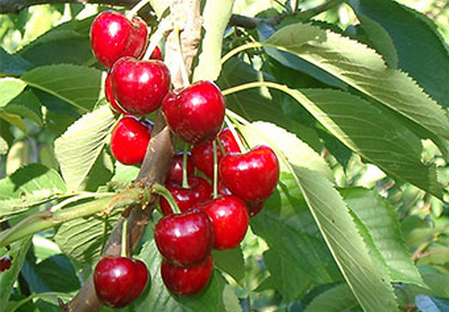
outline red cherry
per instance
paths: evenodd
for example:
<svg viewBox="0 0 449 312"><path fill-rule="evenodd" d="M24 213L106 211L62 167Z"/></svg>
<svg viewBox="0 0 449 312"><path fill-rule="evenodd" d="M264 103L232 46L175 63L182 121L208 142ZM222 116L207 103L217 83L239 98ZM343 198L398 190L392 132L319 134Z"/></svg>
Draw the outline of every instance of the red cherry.
<svg viewBox="0 0 449 312"><path fill-rule="evenodd" d="M204 289L208 284L212 276L213 270L213 258L210 254L205 261L194 266L186 267L177 266L164 259L161 266L161 276L165 285L169 291L179 296L190 296L198 293Z"/></svg>
<svg viewBox="0 0 449 312"><path fill-rule="evenodd" d="M210 220L208 216L203 210L196 208L192 208L179 214L173 214L163 217L156 225L154 233L154 238L158 249L164 257L175 264L183 266L188 266L202 262L210 253L213 245L213 228Z"/></svg>
<svg viewBox="0 0 449 312"><path fill-rule="evenodd" d="M148 280L148 271L146 266L142 261L124 257L111 257L113 256L101 259L96 266L94 272L94 283L96 292L99 299L106 305L113 308L120 308L126 306L139 297L145 288Z"/></svg>
<svg viewBox="0 0 449 312"><path fill-rule="evenodd" d="M121 114L125 115L127 114L120 106L115 99L112 89L111 82L111 78L110 71L107 75L105 82L105 95L107 100L112 108L117 112Z"/></svg>
<svg viewBox="0 0 449 312"><path fill-rule="evenodd" d="M236 196L232 195L228 195L219 197L200 206L199 208L204 209L209 216L211 218L214 230L214 248L219 250L236 248L243 239L247 230L249 222L249 216L245 202Z"/></svg>
<svg viewBox="0 0 449 312"><path fill-rule="evenodd" d="M10 268L12 264L11 258L10 258L7 256L6 256L0 259L0 272L2 272L6 270L10 269Z"/></svg>
<svg viewBox="0 0 449 312"><path fill-rule="evenodd" d="M200 177L190 177L188 180L189 188L183 188L181 184L171 182L165 185L167 189L171 192L176 201L181 212L185 211L190 208L199 203L209 198L212 192L212 188L210 184L204 179ZM161 197L160 202L160 206L162 211L164 215L168 215L172 214L172 210L170 206L166 200Z"/></svg>
<svg viewBox="0 0 449 312"><path fill-rule="evenodd" d="M214 165L213 148L212 142L207 142L207 143L196 145L192 148L192 159L195 166L207 176L212 179L213 177L213 167ZM241 152L236 140L229 129L225 127L218 136L218 137L226 153L237 153ZM220 146L217 143L217 159L219 164L223 156Z"/></svg>
<svg viewBox="0 0 449 312"><path fill-rule="evenodd" d="M134 117L129 116L121 119L119 121L112 131L111 138L111 144L110 146L112 153L117 160L123 164L128 165L141 164L145 155L148 144L151 138L151 122L147 121L143 122Z"/></svg>
<svg viewBox="0 0 449 312"><path fill-rule="evenodd" d="M111 73L111 78L112 88L116 99L122 108L131 114L140 116L148 114L160 107L165 96L168 92L170 87L170 75L168 67L160 61L155 60L141 61L131 57L123 57L116 62L112 68Z"/></svg>
<svg viewBox="0 0 449 312"><path fill-rule="evenodd" d="M163 61L162 53L159 47L157 45L152 53L150 58L153 59Z"/></svg>
<svg viewBox="0 0 449 312"><path fill-rule="evenodd" d="M173 156L171 164L168 175L166 181L166 183L170 183L181 184L183 179L183 160L184 162L183 152L181 151L182 152L178 152ZM188 152L187 157L187 177L189 178L193 177L194 173L194 166L191 157L190 152Z"/></svg>
<svg viewBox="0 0 449 312"><path fill-rule="evenodd" d="M177 93L172 92L165 98L162 107L163 112L167 123L174 132L186 142L194 144L198 144L210 140L214 139L221 128L223 122L225 111L225 103L220 90L214 83L207 81L200 81Z"/></svg>
<svg viewBox="0 0 449 312"><path fill-rule="evenodd" d="M139 18L135 18L131 21L127 19L124 15L118 12L106 11L99 14L92 23L90 33L92 49L98 61L108 68L111 68L118 59L124 56L130 56L138 58L142 56L146 46L148 33L146 23Z"/></svg>
<svg viewBox="0 0 449 312"><path fill-rule="evenodd" d="M235 195L247 201L253 202L262 201L268 198L274 191L279 178L279 163L276 155L268 146L259 146L244 154L235 153L225 155L220 162L219 170L221 179L227 188Z"/></svg>

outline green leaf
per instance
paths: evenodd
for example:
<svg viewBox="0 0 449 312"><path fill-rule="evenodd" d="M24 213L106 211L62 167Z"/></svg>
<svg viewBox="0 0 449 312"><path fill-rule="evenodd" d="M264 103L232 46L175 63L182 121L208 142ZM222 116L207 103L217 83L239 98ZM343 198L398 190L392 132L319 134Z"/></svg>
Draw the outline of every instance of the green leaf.
<svg viewBox="0 0 449 312"><path fill-rule="evenodd" d="M3 107L22 92L26 85L25 83L18 79L12 78L1 78L0 81L0 88L2 91L2 95L0 98L0 107Z"/></svg>
<svg viewBox="0 0 449 312"><path fill-rule="evenodd" d="M82 218L75 219L64 223L59 227L54 238L56 243L64 253L73 259L81 263L87 263L94 264L99 258L103 245L107 239L113 227L119 219L121 212L125 209L115 209L110 215L102 216L97 214Z"/></svg>
<svg viewBox="0 0 449 312"><path fill-rule="evenodd" d="M410 296L415 296L419 294L424 294L430 296L445 297L449 297L449 273L442 267L425 265L423 266L418 266L419 271L428 287L429 288L425 288L415 285L408 284L404 285L404 291Z"/></svg>
<svg viewBox="0 0 449 312"><path fill-rule="evenodd" d="M351 308L358 305L357 301L351 291L351 290L347 284L341 284L333 287L323 292L314 298L309 305L305 308L304 312L342 312L347 311Z"/></svg>
<svg viewBox="0 0 449 312"><path fill-rule="evenodd" d="M102 83L102 73L100 70L88 67L64 64L54 65L38 67L22 75L21 79L29 85L58 97L85 112L91 111L100 96Z"/></svg>
<svg viewBox="0 0 449 312"><path fill-rule="evenodd" d="M442 197L442 186L438 183L435 166L424 165L421 161L422 148L420 139L411 131L400 123L393 115L376 107L363 99L349 93L334 90L312 89L289 91L316 119L344 144L367 160L375 164L388 173L413 184L431 193L440 198Z"/></svg>
<svg viewBox="0 0 449 312"><path fill-rule="evenodd" d="M347 0L346 2L353 8L359 19L368 18L378 23L388 32L391 37L399 55L399 64L400 68L406 71L437 101L448 108L449 102L449 91L446 83L449 79L449 57L446 43L437 30L435 23L425 15L395 1L387 0Z"/></svg>
<svg viewBox="0 0 449 312"><path fill-rule="evenodd" d="M57 171L48 168L40 164L31 164L18 170L11 175L1 180L0 185L2 192L0 192L0 220L11 216L26 210L32 206L44 203L67 191L65 184Z"/></svg>
<svg viewBox="0 0 449 312"><path fill-rule="evenodd" d="M380 55L366 46L355 41L330 31L326 31L312 25L299 23L284 27L267 40L264 45L292 53L330 73L370 98L401 114L409 120L424 128L435 136L449 140L449 120L442 108L434 101L430 99L414 81L404 73L397 70L387 68Z"/></svg>
<svg viewBox="0 0 449 312"><path fill-rule="evenodd" d="M220 0L222 1L207 0L203 12L203 26L205 33L202 42L202 51L199 57L199 65L195 68L193 78L194 81L205 80L215 81L221 72L221 58L222 44L224 32L229 23L229 19L232 14L233 5L235 0ZM220 11L220 15L216 13Z"/></svg>
<svg viewBox="0 0 449 312"><path fill-rule="evenodd" d="M342 277L307 207L293 175L286 172L281 172L280 181L277 187L277 191L266 201L263 208L259 214L251 219L251 227L254 233L265 240L269 248L264 254L264 261L271 276L273 286L289 300L294 300L308 289L315 286L341 281Z"/></svg>
<svg viewBox="0 0 449 312"><path fill-rule="evenodd" d="M26 60L16 55L12 55L8 53L0 46L0 59L2 60L0 63L0 74L8 76L20 76L25 72L33 68L33 65Z"/></svg>
<svg viewBox="0 0 449 312"><path fill-rule="evenodd" d="M106 142L109 133L115 121L114 115L108 106L104 105L91 113L85 115L70 126L64 134L55 141L55 154L58 161L60 163L61 171L68 188L72 190L77 189L83 189L88 175L101 153Z"/></svg>
<svg viewBox="0 0 449 312"><path fill-rule="evenodd" d="M415 298L415 303L418 309L423 312L448 312L449 310L449 299L440 298L432 297L424 295L417 295Z"/></svg>
<svg viewBox="0 0 449 312"><path fill-rule="evenodd" d="M349 286L363 309L368 312L398 311L393 290L388 277L381 274L370 257L368 248L365 244L347 207L340 195L329 181L315 172L296 166L292 166L298 185L302 192L314 218L324 238Z"/></svg>
<svg viewBox="0 0 449 312"><path fill-rule="evenodd" d="M245 277L245 263L242 251L240 247L235 248L230 250L214 250L213 254L215 266L224 272L230 275L235 281L241 285Z"/></svg>
<svg viewBox="0 0 449 312"><path fill-rule="evenodd" d="M23 264L25 260L26 255L31 245L31 239L27 239L15 243L11 245L11 251L9 251L9 255L12 260L12 264L11 268L5 271L0 273L0 290L1 288L0 297L0 306L5 307L7 306L15 282L19 274Z"/></svg>
<svg viewBox="0 0 449 312"><path fill-rule="evenodd" d="M42 108L41 104L39 100L32 91L26 91L21 94L10 101L7 105L0 109L1 113L5 112L5 113L19 116L23 118L27 118L33 121L39 125L39 126L43 126L43 117Z"/></svg>
<svg viewBox="0 0 449 312"><path fill-rule="evenodd" d="M9 148L8 143L3 137L0 137L0 156L8 154L7 153Z"/></svg>
<svg viewBox="0 0 449 312"><path fill-rule="evenodd" d="M152 277L151 288L146 296L142 296L135 304L137 312L151 311L156 312L208 312L212 311L217 312L225 312L226 310L223 301L223 295L225 283L223 278L218 271L214 271L213 276L207 288L197 295L188 297L178 297L170 294L163 283L160 274L160 266L162 258L155 245L154 240L145 243L138 257L135 257L144 261Z"/></svg>
<svg viewBox="0 0 449 312"><path fill-rule="evenodd" d="M265 122L255 122L242 128L245 139L249 141L250 145L254 146L262 144L267 144L273 148L275 152L282 151L284 158L280 157L281 170L288 171L288 164L285 162L299 166L303 166L319 173L330 180L333 180L333 174L329 166L321 156L306 144L300 140L293 134L273 124Z"/></svg>
<svg viewBox="0 0 449 312"><path fill-rule="evenodd" d="M358 15L360 22L360 27L363 32L363 36L362 41L367 43L371 47L375 49L376 51L382 55L386 63L389 67L396 68L398 67L398 55L392 39L388 33L380 24L375 21L364 15Z"/></svg>
<svg viewBox="0 0 449 312"><path fill-rule="evenodd" d="M342 194L348 206L357 219L356 220L361 223L359 229L362 233L366 231L365 242L370 248L373 254L379 253L381 264L389 274L391 281L398 282L412 283L424 287L426 287L419 273L412 260L403 240L398 218L394 207L385 199L371 190L359 188L342 190Z"/></svg>

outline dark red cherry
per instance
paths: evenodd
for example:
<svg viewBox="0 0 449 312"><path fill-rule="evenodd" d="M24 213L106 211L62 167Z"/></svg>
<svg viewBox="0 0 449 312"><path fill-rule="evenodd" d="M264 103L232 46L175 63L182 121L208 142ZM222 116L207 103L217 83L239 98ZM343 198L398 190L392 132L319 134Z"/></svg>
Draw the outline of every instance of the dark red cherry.
<svg viewBox="0 0 449 312"><path fill-rule="evenodd" d="M108 73L105 82L105 95L107 100L112 108L117 112L121 114L125 115L127 114L120 106L115 99L112 88L111 83L111 77L110 73Z"/></svg>
<svg viewBox="0 0 449 312"><path fill-rule="evenodd" d="M212 192L212 188L210 184L204 179L200 177L190 177L188 180L189 188L183 188L181 184L171 182L165 185L167 189L171 192L177 203L181 212L185 211L190 208L199 203L209 198ZM165 199L161 197L160 202L161 209L164 215L169 215L173 212L169 204Z"/></svg>
<svg viewBox="0 0 449 312"><path fill-rule="evenodd" d="M192 159L195 166L207 176L212 179L213 177L213 167L214 165L213 148L212 142L202 143L204 144L195 145L192 149ZM229 129L225 128L220 133L218 137L226 153L237 153L241 152L236 140ZM223 154L219 145L219 144L217 144L217 158L218 164L223 156Z"/></svg>
<svg viewBox="0 0 449 312"><path fill-rule="evenodd" d="M214 230L214 248L219 250L230 249L237 247L243 239L248 228L249 220L249 216L245 202L236 196L232 195L225 196L221 196L198 207L204 209L209 216L211 218Z"/></svg>
<svg viewBox="0 0 449 312"><path fill-rule="evenodd" d="M182 152L178 152L173 156L168 176L167 175L166 183L169 183L182 184L183 176L183 160L184 162L183 152L181 151ZM189 178L193 177L194 173L194 166L193 162L191 158L190 152L188 152L187 157L187 177Z"/></svg>
<svg viewBox="0 0 449 312"><path fill-rule="evenodd" d="M118 59L124 56L130 56L138 58L143 55L147 42L147 34L148 36L147 26L144 21L137 17L130 21L122 13L110 11L106 11L99 14L92 23L90 33L92 49L98 61L108 68L111 68Z"/></svg>
<svg viewBox="0 0 449 312"><path fill-rule="evenodd" d="M246 202L246 204L249 214L250 217L254 217L256 215L260 212L264 205L264 201L260 201L256 202Z"/></svg>
<svg viewBox="0 0 449 312"><path fill-rule="evenodd" d="M213 228L210 220L208 216L203 210L196 208L192 208L179 214L173 214L163 217L156 225L154 232L154 238L158 249L162 255L172 263L183 266L188 266L202 262L210 253L213 246Z"/></svg>
<svg viewBox="0 0 449 312"><path fill-rule="evenodd" d="M178 93L174 92L170 93L164 100L162 108L167 123L174 132L186 142L194 144L199 144L214 139L220 130L223 122L225 111L225 103L220 90L215 84L209 81L199 81Z"/></svg>
<svg viewBox="0 0 449 312"><path fill-rule="evenodd" d="M112 131L110 148L112 153L117 160L123 164L128 165L141 164L146 152L148 144L151 138L151 121L142 121L134 117L129 116L121 118Z"/></svg>
<svg viewBox="0 0 449 312"><path fill-rule="evenodd" d="M6 270L10 269L10 268L12 264L11 258L7 256L4 256L4 257L0 259L0 272L2 272Z"/></svg>
<svg viewBox="0 0 449 312"><path fill-rule="evenodd" d="M111 257L113 256L101 259L96 266L94 272L94 283L96 292L99 299L106 305L113 308L120 308L128 305L139 297L145 288L149 277L147 267L142 261L124 257Z"/></svg>
<svg viewBox="0 0 449 312"><path fill-rule="evenodd" d="M111 73L111 78L112 88L115 98L123 109L127 112L131 114L140 116L148 114L160 107L165 96L168 92L170 87L170 75L168 67L162 61L154 60L140 61L131 57L123 57L116 62L112 68Z"/></svg>
<svg viewBox="0 0 449 312"><path fill-rule="evenodd" d="M219 167L220 177L227 188L235 195L247 201L254 202L262 201L268 198L274 191L279 178L279 163L276 155L272 149L267 146L259 146L244 154L236 153L231 153L224 156L221 161Z"/></svg>
<svg viewBox="0 0 449 312"><path fill-rule="evenodd" d="M165 285L170 292L179 296L190 296L198 293L206 288L212 276L214 263L213 258L210 254L205 261L199 264L188 267L184 267L173 264L164 259L161 266L161 276Z"/></svg>

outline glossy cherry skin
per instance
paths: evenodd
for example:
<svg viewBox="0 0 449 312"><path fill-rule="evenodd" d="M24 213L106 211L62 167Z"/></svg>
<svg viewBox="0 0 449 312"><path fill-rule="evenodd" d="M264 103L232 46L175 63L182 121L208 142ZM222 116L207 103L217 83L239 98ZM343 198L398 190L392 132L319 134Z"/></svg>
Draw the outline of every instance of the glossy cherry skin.
<svg viewBox="0 0 449 312"><path fill-rule="evenodd" d="M162 61L154 60L140 61L131 57L123 57L118 60L111 69L111 80L112 88L115 98L123 109L130 114L141 116L151 113L161 106L162 102L170 87L170 75L168 67Z"/></svg>
<svg viewBox="0 0 449 312"><path fill-rule="evenodd" d="M159 47L157 45L152 53L150 58L153 59L163 61L162 53Z"/></svg>
<svg viewBox="0 0 449 312"><path fill-rule="evenodd" d="M184 267L173 264L164 259L161 266L161 277L168 290L172 293L179 296L190 296L198 293L206 288L212 276L214 264L213 258L210 254L205 261L199 264L188 267Z"/></svg>
<svg viewBox="0 0 449 312"><path fill-rule="evenodd" d="M126 18L122 13L111 11L106 11L99 14L92 23L90 33L92 49L98 61L108 68L111 68L118 59L124 56L130 56L138 58L143 55L147 42L147 34L148 36L147 26L144 21L139 18L135 18L131 21Z"/></svg>
<svg viewBox="0 0 449 312"><path fill-rule="evenodd" d="M271 148L267 146L259 146L244 154L236 153L231 153L224 156L221 161L219 168L220 176L225 186L235 195L247 201L254 202L262 201L268 198L274 191L279 178L279 163L277 157Z"/></svg>
<svg viewBox="0 0 449 312"><path fill-rule="evenodd" d="M177 93L172 91L164 100L162 107L163 112L167 123L174 133L175 133L184 141L193 144L199 144L214 139L220 130L223 122L225 111L225 103L220 90L214 83L207 81L200 81Z"/></svg>
<svg viewBox="0 0 449 312"><path fill-rule="evenodd" d="M113 155L120 163L127 165L133 165L142 163L151 137L151 125L150 121L143 122L134 117L129 116L121 118L112 131L111 136L111 143L110 147Z"/></svg>
<svg viewBox="0 0 449 312"><path fill-rule="evenodd" d="M183 176L183 165L184 159L183 155L184 155L182 151L178 152L173 156L168 175L165 183L169 183L182 184ZM187 155L187 177L189 178L193 177L194 173L194 165L191 156L190 152L188 152Z"/></svg>
<svg viewBox="0 0 449 312"><path fill-rule="evenodd" d="M147 284L149 276L147 268L143 262L139 260L123 257L111 257L113 256L101 259L96 266L94 272L94 283L96 292L99 299L106 305L113 308L120 308L128 305L139 297L145 288Z"/></svg>
<svg viewBox="0 0 449 312"><path fill-rule="evenodd" d="M115 111L121 114L126 115L127 113L123 110L115 99L112 88L111 81L111 77L110 73L108 73L105 82L105 96L110 105L113 109Z"/></svg>
<svg viewBox="0 0 449 312"><path fill-rule="evenodd" d="M6 256L0 259L0 272L6 271L6 270L10 269L10 268L12 264L11 258L10 258L7 256Z"/></svg>
<svg viewBox="0 0 449 312"><path fill-rule="evenodd" d="M243 239L247 231L249 222L249 216L245 202L238 197L233 195L228 195L224 196L221 196L199 206L199 208L204 209L212 221L214 232L214 248L220 250L231 249L237 247Z"/></svg>
<svg viewBox="0 0 449 312"><path fill-rule="evenodd" d="M200 144L193 146L192 151L192 159L195 166L207 176L212 179L213 177L213 168L214 164L213 149L213 145L211 141L206 143ZM237 153L241 152L236 140L229 129L225 128L219 133L218 138L221 142L222 146L226 153ZM217 142L217 159L219 164L221 160L223 155L220 147Z"/></svg>
<svg viewBox="0 0 449 312"><path fill-rule="evenodd" d="M189 184L189 188L183 188L181 184L171 182L166 184L165 186L172 194L176 201L181 212L185 211L190 208L199 203L209 198L212 192L212 188L210 184L204 179L200 177L195 176L188 179ZM164 215L168 215L172 214L172 210L170 206L166 200L161 197L160 202L161 209Z"/></svg>
<svg viewBox="0 0 449 312"><path fill-rule="evenodd" d="M173 214L163 217L156 225L154 232L154 238L158 249L165 258L176 265L185 266L190 266L202 262L211 252L213 245L214 237L212 224L208 216L203 210L196 208L192 208L179 214Z"/></svg>
<svg viewBox="0 0 449 312"><path fill-rule="evenodd" d="M260 201L256 202L246 202L246 204L249 214L250 217L254 217L256 215L260 212L264 205L264 201Z"/></svg>

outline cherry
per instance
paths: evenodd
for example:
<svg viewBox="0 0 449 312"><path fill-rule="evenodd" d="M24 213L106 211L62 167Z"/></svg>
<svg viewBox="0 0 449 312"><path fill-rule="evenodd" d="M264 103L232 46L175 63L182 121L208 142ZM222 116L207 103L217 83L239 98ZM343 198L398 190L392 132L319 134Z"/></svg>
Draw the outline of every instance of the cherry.
<svg viewBox="0 0 449 312"><path fill-rule="evenodd" d="M148 144L151 138L151 122L147 120L143 122L134 117L128 116L128 117L121 118L112 131L111 138L111 145L110 145L112 153L118 161L126 165L133 165L142 163L144 157L147 149Z"/></svg>
<svg viewBox="0 0 449 312"><path fill-rule="evenodd" d="M183 160L184 162L183 155L184 155L182 151L178 152L173 156L171 164L168 175L166 180L166 184L171 182L177 184L181 184L183 179ZM191 158L190 152L188 152L187 157L187 177L189 178L193 177L194 173L194 165Z"/></svg>
<svg viewBox="0 0 449 312"><path fill-rule="evenodd" d="M183 188L181 184L171 182L166 184L165 187L171 192L177 203L181 212L185 211L190 208L199 203L209 198L212 192L212 188L210 184L204 179L200 177L188 177L189 188ZM160 200L160 206L162 211L164 215L169 215L173 213L167 201L163 197Z"/></svg>
<svg viewBox="0 0 449 312"><path fill-rule="evenodd" d="M210 254L205 261L196 265L188 267L182 267L171 263L164 259L161 266L161 276L165 285L169 291L179 296L190 296L198 293L204 289L208 284L212 276L213 270L213 258Z"/></svg>
<svg viewBox="0 0 449 312"><path fill-rule="evenodd" d="M113 308L120 308L126 306L139 297L145 288L148 280L148 271L146 266L142 261L124 257L114 257L110 256L101 259L96 266L94 272L94 283L96 292L99 299L106 305Z"/></svg>
<svg viewBox="0 0 449 312"><path fill-rule="evenodd" d="M213 177L214 160L213 153L213 147L212 142L202 143L204 144L195 145L192 149L192 159L195 166L207 176L212 179ZM226 153L237 153L241 151L234 137L229 129L225 128L220 133L218 137ZM219 163L223 156L220 146L217 143L217 159Z"/></svg>
<svg viewBox="0 0 449 312"><path fill-rule="evenodd" d="M162 255L172 263L183 266L188 266L202 262L210 253L213 245L213 227L208 216L203 210L196 208L192 208L184 212L163 217L156 225L154 232L154 238L158 249Z"/></svg>
<svg viewBox="0 0 449 312"><path fill-rule="evenodd" d="M134 115L145 115L151 113L161 106L162 102L170 87L170 75L168 67L162 61L154 60L140 61L131 57L123 57L118 60L111 69L111 77L112 89L116 99L122 108L127 112Z"/></svg>
<svg viewBox="0 0 449 312"><path fill-rule="evenodd" d="M219 250L236 248L243 239L247 230L249 222L249 216L245 202L238 197L233 195L227 195L225 196L221 196L200 206L199 208L204 209L209 216L211 218L214 230L214 248Z"/></svg>
<svg viewBox="0 0 449 312"><path fill-rule="evenodd" d="M153 59L162 61L163 60L162 53L159 47L157 45L152 53L150 58Z"/></svg>
<svg viewBox="0 0 449 312"><path fill-rule="evenodd" d="M267 146L259 146L244 154L236 153L226 154L221 160L219 168L220 176L225 186L235 195L249 202L256 202L265 200L273 193L277 184L279 177L279 163L276 154Z"/></svg>
<svg viewBox="0 0 449 312"><path fill-rule="evenodd" d="M116 61L123 56L130 56L138 58L142 56L146 46L148 33L146 23L139 18L135 18L131 21L126 18L122 13L111 11L106 11L99 14L92 23L90 33L92 49L98 61L108 68L111 68Z"/></svg>
<svg viewBox="0 0 449 312"><path fill-rule="evenodd" d="M250 218L251 217L253 217L256 215L260 212L264 205L264 201L260 201L256 202L246 202L246 205L248 209Z"/></svg>
<svg viewBox="0 0 449 312"><path fill-rule="evenodd" d="M209 81L200 81L179 92L171 92L164 100L162 107L163 112L167 123L170 127L181 139L188 143L197 144L214 139L220 130L223 122L225 111L225 103L220 90L215 84Z"/></svg>
<svg viewBox="0 0 449 312"><path fill-rule="evenodd" d="M112 108L117 112L125 115L127 114L120 106L115 99L112 88L111 83L111 78L110 71L107 75L105 82L105 95L107 100Z"/></svg>
<svg viewBox="0 0 449 312"><path fill-rule="evenodd" d="M7 256L4 256L4 257L0 259L0 272L2 272L6 270L10 269L10 268L12 264L11 258Z"/></svg>

